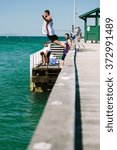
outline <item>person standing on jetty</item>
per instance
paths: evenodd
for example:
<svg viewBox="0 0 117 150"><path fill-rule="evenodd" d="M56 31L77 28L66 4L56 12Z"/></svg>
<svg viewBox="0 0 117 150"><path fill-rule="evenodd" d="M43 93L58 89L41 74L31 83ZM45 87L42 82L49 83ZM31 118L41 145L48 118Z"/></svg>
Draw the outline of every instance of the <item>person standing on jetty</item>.
<svg viewBox="0 0 117 150"><path fill-rule="evenodd" d="M80 42L82 37L82 32L80 27L76 27L75 34L75 41L74 39L75 43L76 50L80 50L81 45L82 45L84 49L86 47Z"/></svg>
<svg viewBox="0 0 117 150"><path fill-rule="evenodd" d="M42 28L42 33L47 35L48 38L51 42L61 46L61 47L65 48L67 46L65 44L59 41L58 42L58 37L55 33L54 29L53 28L53 21L51 16L50 15L50 11L49 10L45 10L43 15L42 16L43 20L44 18L44 24Z"/></svg>
<svg viewBox="0 0 117 150"><path fill-rule="evenodd" d="M66 47L63 51L62 62L62 67L64 64L64 60L66 56L72 45L72 42L68 33L65 34L66 44L65 42Z"/></svg>

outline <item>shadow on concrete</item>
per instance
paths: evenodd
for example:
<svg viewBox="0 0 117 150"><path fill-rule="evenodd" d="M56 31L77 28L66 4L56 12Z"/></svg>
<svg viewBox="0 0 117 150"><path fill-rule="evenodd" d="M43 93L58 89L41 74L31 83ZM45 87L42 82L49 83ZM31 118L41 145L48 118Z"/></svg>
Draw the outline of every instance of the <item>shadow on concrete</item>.
<svg viewBox="0 0 117 150"><path fill-rule="evenodd" d="M85 49L81 48L82 49L75 50L80 53L83 52L96 52L97 50L86 49L85 47Z"/></svg>
<svg viewBox="0 0 117 150"><path fill-rule="evenodd" d="M75 90L75 144L74 142L75 146L75 150L83 150L82 135L82 126L81 113L80 98L79 86L78 73L76 59L77 55L77 51L75 49L74 58L75 73L75 87L76 85Z"/></svg>

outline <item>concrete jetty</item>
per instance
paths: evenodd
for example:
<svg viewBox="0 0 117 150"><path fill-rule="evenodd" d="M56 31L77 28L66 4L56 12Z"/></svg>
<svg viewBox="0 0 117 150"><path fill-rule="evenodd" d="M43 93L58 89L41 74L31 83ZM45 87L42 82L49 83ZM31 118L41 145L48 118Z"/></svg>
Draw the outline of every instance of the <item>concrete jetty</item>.
<svg viewBox="0 0 117 150"><path fill-rule="evenodd" d="M83 43L85 47L80 49L79 51L72 50L71 49L66 58L64 67L63 67L61 72L58 77L56 82L50 95L46 106L43 114L39 123L38 124L31 141L28 147L28 150L95 150L100 150L100 123L99 119L100 97L100 84L99 53L99 44Z"/></svg>

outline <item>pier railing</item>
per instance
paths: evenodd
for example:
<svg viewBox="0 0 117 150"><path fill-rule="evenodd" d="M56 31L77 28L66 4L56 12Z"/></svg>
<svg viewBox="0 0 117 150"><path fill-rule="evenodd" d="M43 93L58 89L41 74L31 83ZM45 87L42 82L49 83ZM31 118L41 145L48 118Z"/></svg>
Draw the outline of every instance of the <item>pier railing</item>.
<svg viewBox="0 0 117 150"><path fill-rule="evenodd" d="M41 62L41 57L40 52L44 49L41 50L36 52L30 55L30 89L32 92L33 89L33 85L34 87L32 80L32 69L38 66Z"/></svg>

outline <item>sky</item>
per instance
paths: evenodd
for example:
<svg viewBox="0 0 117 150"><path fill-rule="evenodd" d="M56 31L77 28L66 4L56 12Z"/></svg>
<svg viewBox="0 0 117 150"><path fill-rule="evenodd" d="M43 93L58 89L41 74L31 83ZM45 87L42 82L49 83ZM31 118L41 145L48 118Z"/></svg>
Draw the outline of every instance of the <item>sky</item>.
<svg viewBox="0 0 117 150"><path fill-rule="evenodd" d="M31 36L41 36L42 34L41 27L42 29L43 22L42 15L44 11L44 10L49 9L54 22L54 28L56 32L56 34L61 35L67 32L71 32L71 27L73 23L73 12L74 0L0 0L0 35L12 35ZM76 0L76 9L78 16L98 7L100 7L100 1L98 0ZM82 30L83 28L83 20L79 19L77 21L78 26L80 26Z"/></svg>

